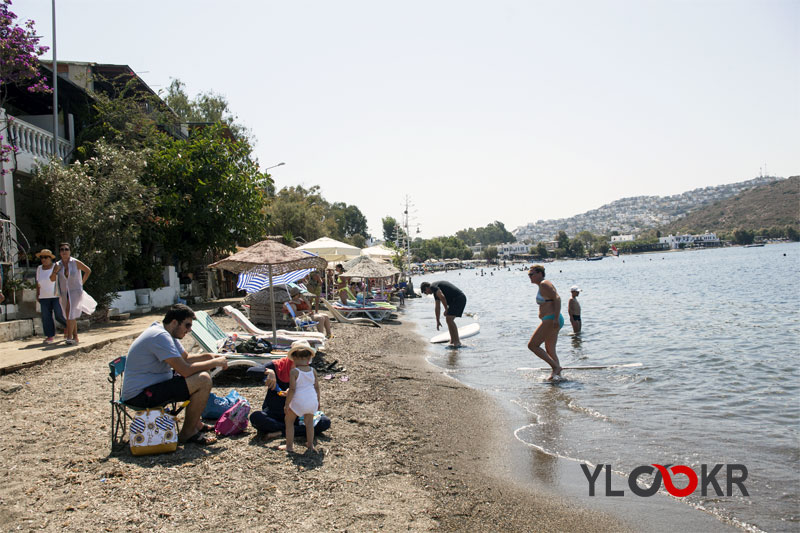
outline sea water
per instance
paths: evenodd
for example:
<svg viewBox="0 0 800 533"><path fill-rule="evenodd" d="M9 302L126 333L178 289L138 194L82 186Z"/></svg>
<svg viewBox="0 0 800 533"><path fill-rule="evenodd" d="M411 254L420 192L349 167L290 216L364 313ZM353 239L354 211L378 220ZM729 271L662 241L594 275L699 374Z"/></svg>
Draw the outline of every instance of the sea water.
<svg viewBox="0 0 800 533"><path fill-rule="evenodd" d="M517 368L547 366L527 349L527 342L539 322L535 298L537 286L530 283L523 265L443 272L413 277L416 288L422 281L449 280L468 296L465 312L478 314L481 334L463 341L465 348L454 350L431 344L430 362L467 385L485 390L523 415L529 423L508 429L519 439L545 453L594 464L609 464L625 477L639 465L688 465L700 474L702 464L743 464L748 470L745 498L734 484L732 496L700 495L699 488L685 500L738 524L769 531L800 530L800 423L800 243L787 243L755 248L738 247L607 257L600 261L557 261L546 265L546 278L552 281L560 294L565 318L570 285L579 285L584 331L574 336L568 319L556 345L562 366L643 363L643 367L564 371L567 381L556 386L542 383L549 372L524 371ZM406 315L426 338L435 335L434 301L429 297L407 301ZM473 319L465 315L456 324L467 325ZM719 479L725 492L724 466Z"/></svg>

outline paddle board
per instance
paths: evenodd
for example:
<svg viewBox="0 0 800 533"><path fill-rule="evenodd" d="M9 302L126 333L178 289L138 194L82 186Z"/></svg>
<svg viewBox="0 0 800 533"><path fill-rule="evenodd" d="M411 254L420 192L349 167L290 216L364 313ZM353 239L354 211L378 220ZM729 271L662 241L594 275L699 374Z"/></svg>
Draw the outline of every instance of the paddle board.
<svg viewBox="0 0 800 533"><path fill-rule="evenodd" d="M480 325L476 322L458 328L459 338L464 339L478 334L480 330ZM435 336L430 339L430 343L442 343L450 341L450 335L448 331L446 331Z"/></svg>
<svg viewBox="0 0 800 533"><path fill-rule="evenodd" d="M592 370L616 368L631 368L643 366L643 363L630 363L628 364L602 365L586 366L566 366L562 367L562 370ZM518 371L552 371L552 367L522 367L515 369Z"/></svg>

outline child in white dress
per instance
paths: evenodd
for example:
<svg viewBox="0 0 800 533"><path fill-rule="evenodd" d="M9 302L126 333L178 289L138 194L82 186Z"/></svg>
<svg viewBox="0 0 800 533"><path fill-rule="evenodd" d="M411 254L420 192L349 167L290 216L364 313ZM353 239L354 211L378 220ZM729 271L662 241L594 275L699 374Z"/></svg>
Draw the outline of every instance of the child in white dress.
<svg viewBox="0 0 800 533"><path fill-rule="evenodd" d="M290 372L290 384L286 399L285 411L286 445L280 448L293 453L294 431L294 422L297 417L303 416L306 429L306 439L308 451L315 452L314 441L314 428L313 424L314 414L319 408L320 391L316 371L309 365L315 354L315 350L305 341L295 341L287 354L294 363L294 367Z"/></svg>

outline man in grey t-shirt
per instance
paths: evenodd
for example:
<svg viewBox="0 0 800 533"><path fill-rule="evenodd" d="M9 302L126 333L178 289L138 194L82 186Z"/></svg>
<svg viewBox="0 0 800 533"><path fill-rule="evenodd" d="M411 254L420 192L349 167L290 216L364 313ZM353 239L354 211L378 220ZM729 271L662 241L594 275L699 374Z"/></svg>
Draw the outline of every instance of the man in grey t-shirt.
<svg viewBox="0 0 800 533"><path fill-rule="evenodd" d="M143 408L155 407L174 401L191 400L186 410L183 426L178 436L180 441L207 444L214 442L215 438L202 434L212 427L204 425L200 419L211 391L212 383L209 371L216 367L227 368L227 362L224 356L207 353L189 355L179 342L191 329L195 314L188 306L177 304L169 309L161 323L153 323L132 343L127 356L123 385L122 396L126 404Z"/></svg>

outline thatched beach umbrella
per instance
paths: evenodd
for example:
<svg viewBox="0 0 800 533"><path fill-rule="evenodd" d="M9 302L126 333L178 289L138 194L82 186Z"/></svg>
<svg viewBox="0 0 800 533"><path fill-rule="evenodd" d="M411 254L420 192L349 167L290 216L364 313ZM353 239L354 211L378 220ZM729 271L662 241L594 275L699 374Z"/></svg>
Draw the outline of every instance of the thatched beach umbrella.
<svg viewBox="0 0 800 533"><path fill-rule="evenodd" d="M226 258L209 265L209 268L219 268L235 273L254 273L267 274L270 282L270 300L272 308L272 321L273 343L277 341L272 277L297 270L312 268L323 270L327 265L326 260L320 257L308 255L298 249L294 249L272 240L265 240L242 250Z"/></svg>
<svg viewBox="0 0 800 533"><path fill-rule="evenodd" d="M382 280L382 285L385 278L393 277L394 273L393 267L383 264L379 264L364 255L349 262L352 266L346 268L345 272L340 276L344 277L369 279L373 278Z"/></svg>

